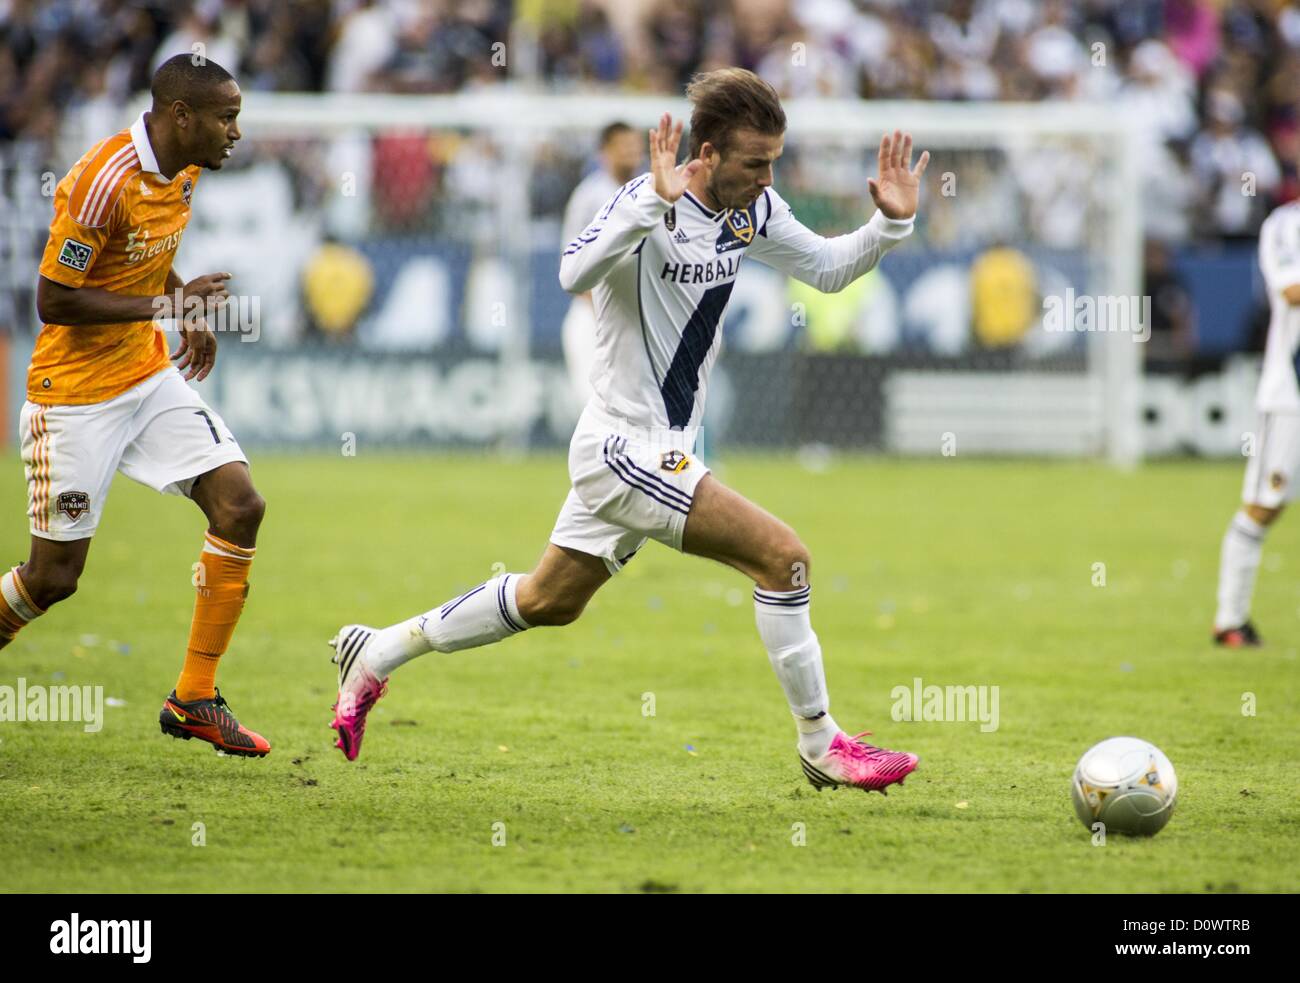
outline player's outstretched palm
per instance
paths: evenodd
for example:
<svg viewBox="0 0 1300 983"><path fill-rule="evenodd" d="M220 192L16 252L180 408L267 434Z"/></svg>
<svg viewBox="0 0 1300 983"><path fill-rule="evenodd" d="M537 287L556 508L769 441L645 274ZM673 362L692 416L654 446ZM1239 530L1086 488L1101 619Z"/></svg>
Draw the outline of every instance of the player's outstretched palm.
<svg viewBox="0 0 1300 983"><path fill-rule="evenodd" d="M665 201L676 202L686 190L690 180L703 165L703 161L697 158L682 165L677 165L677 153L684 125L680 120L674 125L669 114L663 113L658 128L649 131L649 153L655 191Z"/></svg>
<svg viewBox="0 0 1300 983"><path fill-rule="evenodd" d="M869 191L878 209L890 219L908 219L917 212L920 180L930 160L928 151L922 153L914 168L910 168L912 148L912 136L895 130L892 136L885 134L880 143L878 158L878 177L868 180Z"/></svg>

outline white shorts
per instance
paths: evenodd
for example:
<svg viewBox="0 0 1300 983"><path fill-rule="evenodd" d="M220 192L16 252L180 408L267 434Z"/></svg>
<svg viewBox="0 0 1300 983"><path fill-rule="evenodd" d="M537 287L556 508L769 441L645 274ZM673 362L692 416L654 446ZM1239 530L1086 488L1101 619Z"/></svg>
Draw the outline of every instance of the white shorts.
<svg viewBox="0 0 1300 983"><path fill-rule="evenodd" d="M20 419L21 448L28 486L28 515L33 536L66 542L92 537L99 523L115 470L162 493L188 495L195 478L225 464L248 461L227 426L171 366L115 398L95 404L47 406L25 402Z"/></svg>
<svg viewBox="0 0 1300 983"><path fill-rule="evenodd" d="M1272 509L1280 507L1294 498L1297 468L1300 463L1300 414L1261 413L1256 440L1255 454L1248 459L1242 494L1242 502Z"/></svg>
<svg viewBox="0 0 1300 983"><path fill-rule="evenodd" d="M696 429L672 431L637 428L597 407L594 401L586 406L570 443L569 466L572 487L562 507L549 541L555 545L573 549L601 558L611 573L617 573L650 537L681 551L683 530L697 484L710 470L693 452Z"/></svg>

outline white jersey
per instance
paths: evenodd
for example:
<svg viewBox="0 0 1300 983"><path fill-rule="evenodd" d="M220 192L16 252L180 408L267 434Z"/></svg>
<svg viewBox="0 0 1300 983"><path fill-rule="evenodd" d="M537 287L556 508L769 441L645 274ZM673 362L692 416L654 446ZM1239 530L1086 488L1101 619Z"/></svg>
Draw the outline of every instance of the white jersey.
<svg viewBox="0 0 1300 983"><path fill-rule="evenodd" d="M565 248L560 267L560 283L570 293L593 292L597 323L594 399L608 413L647 429L687 429L700 426L709 374L720 347L724 313L743 258L748 255L821 290L836 292L874 267L883 254L912 232L913 219L895 221L879 213L852 234L824 239L798 222L785 202L769 187L746 209L712 212L688 191L674 206L657 195L648 172L625 184Z"/></svg>
<svg viewBox="0 0 1300 983"><path fill-rule="evenodd" d="M590 222L592 218L620 187L620 183L603 168L597 168L581 180L571 194L565 208L562 225L562 240L566 243L571 242Z"/></svg>
<svg viewBox="0 0 1300 983"><path fill-rule="evenodd" d="M1287 303L1282 293L1289 285L1300 284L1300 202L1292 202L1274 210L1264 222L1259 235L1259 260L1269 299L1271 313L1262 374L1257 394L1256 409L1268 413L1300 413L1300 387L1296 381L1300 369L1300 308Z"/></svg>

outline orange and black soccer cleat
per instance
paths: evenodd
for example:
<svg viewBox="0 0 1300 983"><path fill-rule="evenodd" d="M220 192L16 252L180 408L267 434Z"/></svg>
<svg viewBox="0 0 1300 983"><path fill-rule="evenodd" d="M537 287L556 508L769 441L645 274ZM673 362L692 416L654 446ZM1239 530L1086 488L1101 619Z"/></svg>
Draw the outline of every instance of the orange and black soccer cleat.
<svg viewBox="0 0 1300 983"><path fill-rule="evenodd" d="M262 736L241 726L230 710L227 703L217 689L215 698L181 702L174 689L165 702L159 716L162 733L181 739L197 738L210 743L219 751L231 755L262 757L270 753L271 747Z"/></svg>
<svg viewBox="0 0 1300 983"><path fill-rule="evenodd" d="M1235 649L1244 648L1256 648L1262 646L1262 641L1252 622L1248 621L1240 626L1221 630L1216 630L1214 634L1214 641L1218 646Z"/></svg>

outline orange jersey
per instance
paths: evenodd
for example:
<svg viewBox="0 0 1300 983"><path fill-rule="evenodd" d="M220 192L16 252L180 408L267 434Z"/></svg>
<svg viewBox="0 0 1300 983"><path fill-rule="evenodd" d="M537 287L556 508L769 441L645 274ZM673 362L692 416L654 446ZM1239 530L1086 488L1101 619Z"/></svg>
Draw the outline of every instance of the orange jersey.
<svg viewBox="0 0 1300 983"><path fill-rule="evenodd" d="M168 293L168 275L190 213L190 202L200 169L190 165L168 180L160 174L142 117L133 126L99 143L78 162L57 186L50 233L40 266L41 276L72 288L93 287L128 295L157 296ZM29 401L49 405L98 403L116 397L169 365L168 341L151 320L132 323L70 326L46 323L38 336L27 379Z"/></svg>

